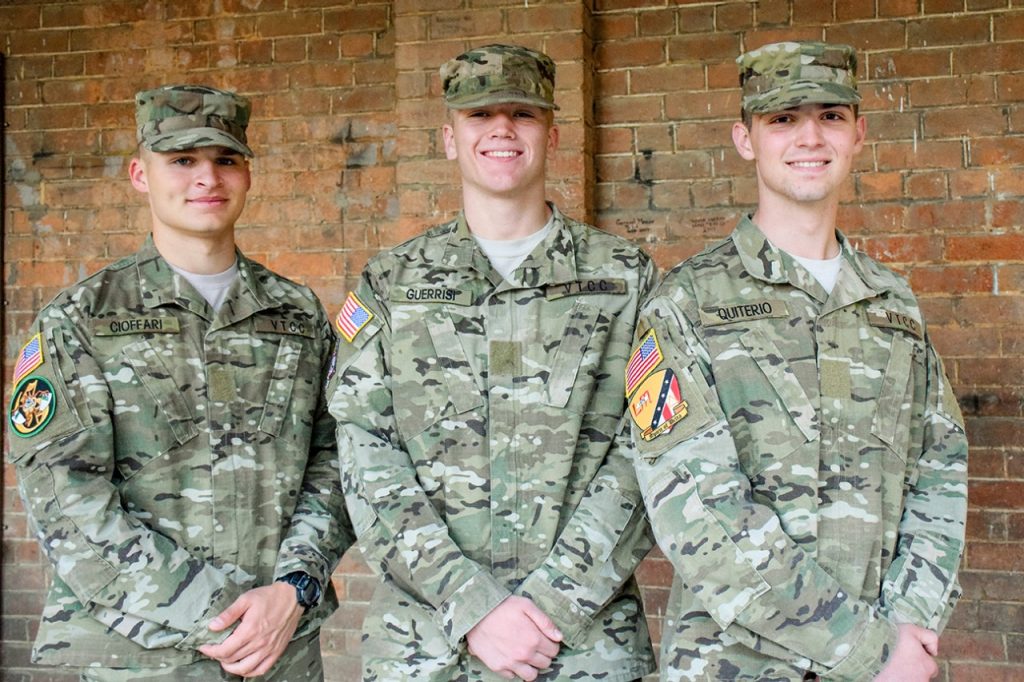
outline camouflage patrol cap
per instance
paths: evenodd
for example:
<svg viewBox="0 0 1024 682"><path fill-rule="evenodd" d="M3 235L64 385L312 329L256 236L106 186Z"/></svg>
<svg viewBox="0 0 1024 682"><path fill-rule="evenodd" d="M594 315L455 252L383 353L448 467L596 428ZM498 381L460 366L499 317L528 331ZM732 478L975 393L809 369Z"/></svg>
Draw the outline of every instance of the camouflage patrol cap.
<svg viewBox="0 0 1024 682"><path fill-rule="evenodd" d="M200 85L169 85L136 93L136 107L137 139L144 148L157 152L180 151L199 147L224 146L251 158L254 154L246 143L246 131L251 109L249 100L234 93Z"/></svg>
<svg viewBox="0 0 1024 682"><path fill-rule="evenodd" d="M521 46L494 44L471 49L440 66L440 74L446 103L449 108L458 109L504 103L524 103L547 109L558 109L554 102L555 64L547 55Z"/></svg>
<svg viewBox="0 0 1024 682"><path fill-rule="evenodd" d="M861 98L856 89L856 55L854 49L847 45L805 41L801 42L781 42L767 45L743 54L736 61L739 67L742 92L742 110L751 114L778 111L808 103L839 104L858 104Z"/></svg>

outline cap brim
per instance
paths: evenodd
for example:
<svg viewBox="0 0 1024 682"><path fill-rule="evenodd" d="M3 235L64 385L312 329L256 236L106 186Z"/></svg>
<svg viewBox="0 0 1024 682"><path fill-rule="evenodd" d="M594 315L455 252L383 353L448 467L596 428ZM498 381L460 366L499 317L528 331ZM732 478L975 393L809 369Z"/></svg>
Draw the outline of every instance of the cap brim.
<svg viewBox="0 0 1024 682"><path fill-rule="evenodd" d="M749 113L760 114L784 110L806 104L841 104L854 105L861 103L861 95L855 90L849 87L840 85L833 85L829 87L823 87L820 83L808 81L799 81L762 93L752 98L743 108Z"/></svg>
<svg viewBox="0 0 1024 682"><path fill-rule="evenodd" d="M254 157L254 153L249 146L222 130L204 127L151 135L149 139L143 139L142 145L151 151L158 152L172 152L204 147L225 147L233 150L248 157Z"/></svg>
<svg viewBox="0 0 1024 682"><path fill-rule="evenodd" d="M446 105L452 109L464 109L482 106L510 103L526 104L550 110L558 110L559 106L540 97L516 91L511 92L498 92L475 96L446 100Z"/></svg>

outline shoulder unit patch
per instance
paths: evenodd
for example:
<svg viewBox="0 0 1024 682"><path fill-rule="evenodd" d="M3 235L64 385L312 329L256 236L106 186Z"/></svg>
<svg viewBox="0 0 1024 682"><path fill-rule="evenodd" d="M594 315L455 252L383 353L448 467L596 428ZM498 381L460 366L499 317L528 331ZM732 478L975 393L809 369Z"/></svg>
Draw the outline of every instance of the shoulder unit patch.
<svg viewBox="0 0 1024 682"><path fill-rule="evenodd" d="M687 416L689 405L682 397L677 377L672 369L664 369L654 374L641 384L629 404L630 415L640 429L643 440L649 441L671 430L673 426Z"/></svg>
<svg viewBox="0 0 1024 682"><path fill-rule="evenodd" d="M10 409L10 422L12 430L18 437L29 437L41 432L56 412L56 400L54 388L47 379L37 376L32 376L27 378L18 385L13 394Z"/></svg>
<svg viewBox="0 0 1024 682"><path fill-rule="evenodd" d="M354 340L357 334L373 319L374 315L358 298L354 293L350 291L335 321L335 326L344 338L350 343Z"/></svg>

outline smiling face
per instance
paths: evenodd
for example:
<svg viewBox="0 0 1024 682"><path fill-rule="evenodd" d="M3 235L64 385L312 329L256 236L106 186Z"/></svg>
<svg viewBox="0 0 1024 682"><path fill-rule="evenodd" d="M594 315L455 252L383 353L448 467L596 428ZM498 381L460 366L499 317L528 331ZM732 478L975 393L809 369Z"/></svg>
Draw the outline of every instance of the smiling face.
<svg viewBox="0 0 1024 682"><path fill-rule="evenodd" d="M176 152L155 152L140 148L139 157L132 159L129 169L130 178L135 189L148 195L152 216L154 236L203 238L216 240L233 239L233 228L244 206L246 195L251 183L249 168L243 155L227 147L200 147Z"/></svg>
<svg viewBox="0 0 1024 682"><path fill-rule="evenodd" d="M461 172L464 194L475 194L482 197L523 199L538 198L543 201L546 157L557 148L558 128L552 122L552 112L539 107L517 103L504 103L472 108L451 110L451 122L443 127L444 144L447 158L457 161Z"/></svg>
<svg viewBox="0 0 1024 682"><path fill-rule="evenodd" d="M837 206L843 183L849 174L856 154L862 149L866 133L866 122L848 105L806 104L801 106L770 113L754 115L749 128L741 122L733 126L733 140L738 152L745 159L754 161L757 169L760 205L772 207L821 204L831 206Z"/></svg>

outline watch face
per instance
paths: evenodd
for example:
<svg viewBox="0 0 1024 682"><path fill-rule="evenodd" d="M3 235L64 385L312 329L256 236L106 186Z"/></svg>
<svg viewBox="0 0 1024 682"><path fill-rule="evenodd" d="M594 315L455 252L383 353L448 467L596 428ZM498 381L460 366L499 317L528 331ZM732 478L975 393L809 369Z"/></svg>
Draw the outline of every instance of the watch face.
<svg viewBox="0 0 1024 682"><path fill-rule="evenodd" d="M320 594L320 587L317 581L307 574L302 573L296 586L300 592L302 605L308 608L316 605L319 600Z"/></svg>
<svg viewBox="0 0 1024 682"><path fill-rule="evenodd" d="M297 601L304 609L308 609L314 606L319 602L321 594L321 588L318 581L308 574L301 572L294 572L279 579L292 585L296 590Z"/></svg>

